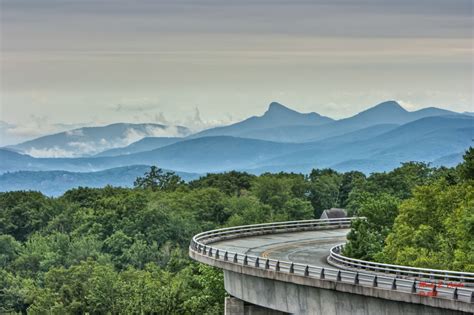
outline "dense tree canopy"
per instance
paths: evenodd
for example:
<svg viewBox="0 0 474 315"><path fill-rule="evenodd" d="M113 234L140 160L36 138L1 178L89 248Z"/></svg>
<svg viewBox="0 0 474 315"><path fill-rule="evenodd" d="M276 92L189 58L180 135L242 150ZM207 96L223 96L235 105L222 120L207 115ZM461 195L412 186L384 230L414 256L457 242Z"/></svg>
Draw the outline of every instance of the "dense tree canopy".
<svg viewBox="0 0 474 315"><path fill-rule="evenodd" d="M474 184L473 169L474 151L471 147L464 156L464 162L454 169L440 168L436 169L420 163L407 163L392 172L369 177L367 181L369 188L351 192L350 204L354 214L367 217L366 221L356 222L348 236L349 241L345 248L345 254L357 258L375 260L382 262L429 268L470 271L474 271ZM371 187L373 178L379 184L375 187Z"/></svg>
<svg viewBox="0 0 474 315"><path fill-rule="evenodd" d="M474 182L473 159L474 152L471 148L464 157L465 161L456 168L433 168L426 164L415 162L406 163L390 172L365 175L359 172L340 173L330 169L314 170L308 175L286 173L254 175L241 172L209 174L189 183L183 182L177 175L155 167L136 180L134 190L109 186L100 189L83 187L70 190L59 198L49 198L38 192L0 192L0 312L71 314L131 313L150 314L222 314L225 293L221 271L192 262L187 256L187 247L192 236L198 232L219 227L278 221L318 218L324 209L344 206L351 214L368 218L354 223L345 252L352 257L427 267L474 271Z"/></svg>

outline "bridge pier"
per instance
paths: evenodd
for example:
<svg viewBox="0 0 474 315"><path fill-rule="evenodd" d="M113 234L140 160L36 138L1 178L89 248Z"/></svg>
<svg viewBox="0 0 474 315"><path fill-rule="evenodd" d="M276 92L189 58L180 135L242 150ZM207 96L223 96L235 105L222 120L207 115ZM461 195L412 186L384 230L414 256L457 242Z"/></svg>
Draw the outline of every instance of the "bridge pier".
<svg viewBox="0 0 474 315"><path fill-rule="evenodd" d="M266 308L256 305L251 304L237 298L233 297L225 297L225 315L282 315L287 314L282 312Z"/></svg>

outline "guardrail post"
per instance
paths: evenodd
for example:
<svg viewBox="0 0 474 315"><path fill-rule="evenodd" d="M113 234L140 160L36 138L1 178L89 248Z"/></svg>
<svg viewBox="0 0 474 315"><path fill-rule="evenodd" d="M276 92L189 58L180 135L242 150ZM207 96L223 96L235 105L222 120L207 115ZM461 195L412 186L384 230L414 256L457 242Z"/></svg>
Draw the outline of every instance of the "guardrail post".
<svg viewBox="0 0 474 315"><path fill-rule="evenodd" d="M280 264L279 260L278 260L275 267L275 271L280 271Z"/></svg>
<svg viewBox="0 0 474 315"><path fill-rule="evenodd" d="M378 284L377 275L375 275L373 281L372 286L374 287L378 287Z"/></svg>
<svg viewBox="0 0 474 315"><path fill-rule="evenodd" d="M268 258L267 257L265 264L265 269L269 269L270 267L270 262Z"/></svg>
<svg viewBox="0 0 474 315"><path fill-rule="evenodd" d="M396 290L397 288L396 282L396 278L393 278L392 282L391 287L392 290Z"/></svg>
<svg viewBox="0 0 474 315"><path fill-rule="evenodd" d="M437 296L437 292L436 285L437 284L433 285L432 294L432 296Z"/></svg>
<svg viewBox="0 0 474 315"><path fill-rule="evenodd" d="M341 281L342 281L341 271L339 269L336 277L336 281L340 282Z"/></svg>
<svg viewBox="0 0 474 315"><path fill-rule="evenodd" d="M207 249L205 245L203 248L203 255L206 255L206 249Z"/></svg>
<svg viewBox="0 0 474 315"><path fill-rule="evenodd" d="M354 283L355 285L359 285L359 274L357 271L354 279Z"/></svg>
<svg viewBox="0 0 474 315"><path fill-rule="evenodd" d="M294 263L291 263L289 270L289 273L294 273Z"/></svg>
<svg viewBox="0 0 474 315"><path fill-rule="evenodd" d="M255 261L255 267L257 267L258 269L259 265L259 257L257 257Z"/></svg>
<svg viewBox="0 0 474 315"><path fill-rule="evenodd" d="M458 288L456 287L453 292L453 296L451 297L455 300L458 300Z"/></svg>
<svg viewBox="0 0 474 315"><path fill-rule="evenodd" d="M224 261L228 261L228 253L229 252L225 251L224 256Z"/></svg>
<svg viewBox="0 0 474 315"><path fill-rule="evenodd" d="M237 254L236 252L234 255L233 261L234 263L238 263L238 259Z"/></svg>
<svg viewBox="0 0 474 315"><path fill-rule="evenodd" d="M322 268L320 274L320 279L324 280L325 278L325 270L326 269Z"/></svg>
<svg viewBox="0 0 474 315"><path fill-rule="evenodd" d="M248 258L246 254L244 257L243 263L244 265L248 265Z"/></svg>
<svg viewBox="0 0 474 315"><path fill-rule="evenodd" d="M198 245L197 251L199 252L197 253L201 253L202 252L201 245Z"/></svg>
<svg viewBox="0 0 474 315"><path fill-rule="evenodd" d="M209 254L207 255L212 256L212 247L210 247L209 250Z"/></svg>
<svg viewBox="0 0 474 315"><path fill-rule="evenodd" d="M474 303L474 291L471 291L470 302L470 303Z"/></svg>
<svg viewBox="0 0 474 315"><path fill-rule="evenodd" d="M310 266L306 265L304 273L304 276L309 276L309 267Z"/></svg>
<svg viewBox="0 0 474 315"><path fill-rule="evenodd" d="M219 252L219 248L218 250L217 248L216 253L215 255L216 259L220 259Z"/></svg>
<svg viewBox="0 0 474 315"><path fill-rule="evenodd" d="M411 292L412 293L416 293L417 292L416 281L415 279L412 285Z"/></svg>

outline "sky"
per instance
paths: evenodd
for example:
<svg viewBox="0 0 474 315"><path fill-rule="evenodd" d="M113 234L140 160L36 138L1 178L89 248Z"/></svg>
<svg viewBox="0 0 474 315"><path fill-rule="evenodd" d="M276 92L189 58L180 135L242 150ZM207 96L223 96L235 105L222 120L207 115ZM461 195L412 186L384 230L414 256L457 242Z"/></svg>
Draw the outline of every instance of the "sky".
<svg viewBox="0 0 474 315"><path fill-rule="evenodd" d="M44 134L86 125L101 125L116 122L154 122L183 125L197 129L234 122L253 115L261 115L271 101L277 101L301 112L315 112L335 118L347 117L385 100L399 100L408 111L433 106L459 111L473 111L473 2L469 0L347 0L279 1L173 0L0 0L0 53L0 146Z"/></svg>

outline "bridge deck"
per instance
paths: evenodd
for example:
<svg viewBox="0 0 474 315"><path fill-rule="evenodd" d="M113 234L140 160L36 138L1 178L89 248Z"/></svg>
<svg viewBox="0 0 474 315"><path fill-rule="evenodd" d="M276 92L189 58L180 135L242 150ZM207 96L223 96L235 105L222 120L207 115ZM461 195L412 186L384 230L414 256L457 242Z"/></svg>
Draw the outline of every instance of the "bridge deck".
<svg viewBox="0 0 474 315"><path fill-rule="evenodd" d="M329 253L330 248L346 241L346 236L350 229L336 229L332 230L325 230L272 234L248 237L217 242L212 244L215 247L220 249L268 258L318 266L335 268L327 263L326 259Z"/></svg>

